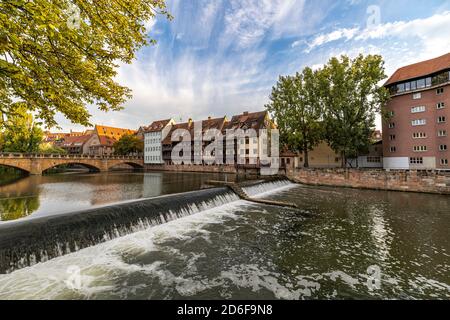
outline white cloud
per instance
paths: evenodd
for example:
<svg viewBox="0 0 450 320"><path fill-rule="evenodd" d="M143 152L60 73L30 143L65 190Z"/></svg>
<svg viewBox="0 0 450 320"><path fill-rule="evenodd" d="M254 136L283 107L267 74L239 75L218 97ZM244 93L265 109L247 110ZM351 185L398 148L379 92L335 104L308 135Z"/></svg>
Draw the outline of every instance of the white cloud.
<svg viewBox="0 0 450 320"><path fill-rule="evenodd" d="M312 42L308 44L308 49L307 47L306 52L309 52L318 47L330 42L345 39L345 40L349 40L353 39L358 32L360 28L356 27L354 28L343 28L335 30L330 33L326 34L322 34L314 38Z"/></svg>
<svg viewBox="0 0 450 320"><path fill-rule="evenodd" d="M233 45L239 49L257 46L264 38L270 32L273 37L278 37L282 35L286 35L293 30L301 30L301 25L304 21L301 18L305 1L301 0L230 0L230 6L225 15L224 19L226 24L224 34L222 41L222 46L226 47Z"/></svg>
<svg viewBox="0 0 450 320"><path fill-rule="evenodd" d="M390 23L380 24L373 27L364 29L356 28L347 29L345 28L338 29L326 34L322 34L314 38L308 46L307 53L319 47L334 41L343 40L363 41L376 40L390 38L396 38L407 42L414 41L418 41L422 44L423 50L414 54L415 59L425 58L435 56L446 53L450 50L450 40L444 30L450 30L450 12L448 11L426 18L418 19L408 21L401 21Z"/></svg>

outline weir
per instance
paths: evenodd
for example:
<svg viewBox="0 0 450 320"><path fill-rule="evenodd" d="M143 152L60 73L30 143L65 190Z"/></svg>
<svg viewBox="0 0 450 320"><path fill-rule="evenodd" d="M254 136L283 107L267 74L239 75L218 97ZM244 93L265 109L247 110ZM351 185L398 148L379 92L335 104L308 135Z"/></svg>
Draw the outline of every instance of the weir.
<svg viewBox="0 0 450 320"><path fill-rule="evenodd" d="M234 192L227 187L223 186L179 194L169 195L148 199L130 201L108 206L89 209L81 211L20 220L0 224L0 274L7 273L64 255L120 237L203 211L242 199ZM271 191L290 184L288 180L266 182L262 181L244 184L240 190L244 194L255 195ZM276 205L273 201L258 199L253 199L250 201L266 204Z"/></svg>
<svg viewBox="0 0 450 320"><path fill-rule="evenodd" d="M6 273L42 262L67 254L119 237L142 230L231 202L240 200L235 194L226 188L216 188L129 202L110 206L57 215L22 220L0 224L0 273Z"/></svg>
<svg viewBox="0 0 450 320"><path fill-rule="evenodd" d="M274 188L281 187L286 185L286 180L276 180L271 182L265 183L260 183L243 187L235 182L217 181L212 180L207 182L207 184L215 186L226 186L235 193L242 199L246 201L262 204L282 207L297 208L299 207L293 203L282 202L273 200L258 199L251 196L258 194L264 193L274 189Z"/></svg>

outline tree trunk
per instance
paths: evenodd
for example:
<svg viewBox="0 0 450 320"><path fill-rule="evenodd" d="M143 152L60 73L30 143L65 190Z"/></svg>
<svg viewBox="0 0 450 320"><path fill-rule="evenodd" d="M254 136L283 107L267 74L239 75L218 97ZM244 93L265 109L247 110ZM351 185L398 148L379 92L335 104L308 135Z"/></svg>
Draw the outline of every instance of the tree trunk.
<svg viewBox="0 0 450 320"><path fill-rule="evenodd" d="M305 156L304 162L304 166L305 168L309 168L309 152L307 148L305 148L304 153L304 158Z"/></svg>
<svg viewBox="0 0 450 320"><path fill-rule="evenodd" d="M346 166L346 155L344 150L341 154L342 162L342 168L344 168L345 170Z"/></svg>

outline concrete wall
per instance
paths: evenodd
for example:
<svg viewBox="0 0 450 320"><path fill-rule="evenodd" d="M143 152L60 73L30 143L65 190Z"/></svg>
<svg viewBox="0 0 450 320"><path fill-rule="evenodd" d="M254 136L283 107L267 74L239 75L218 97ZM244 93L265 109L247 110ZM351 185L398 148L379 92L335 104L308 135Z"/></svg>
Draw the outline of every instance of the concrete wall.
<svg viewBox="0 0 450 320"><path fill-rule="evenodd" d="M309 160L309 166L315 168L333 168L341 166L341 157L332 150L327 143L323 142L316 147L311 152L310 150L308 154ZM299 158L298 167L303 167L305 158L303 153L301 153Z"/></svg>
<svg viewBox="0 0 450 320"><path fill-rule="evenodd" d="M301 169L288 171L286 175L292 180L301 184L345 187L368 189L400 191L429 193L446 194L450 195L450 172L436 171L387 171L371 169L365 170L347 169L349 170L339 169Z"/></svg>

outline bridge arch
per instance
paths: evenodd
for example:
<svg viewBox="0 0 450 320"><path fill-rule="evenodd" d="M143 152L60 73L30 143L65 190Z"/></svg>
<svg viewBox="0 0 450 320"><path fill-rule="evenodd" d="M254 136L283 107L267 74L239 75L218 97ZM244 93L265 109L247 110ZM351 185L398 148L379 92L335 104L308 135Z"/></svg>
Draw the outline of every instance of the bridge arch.
<svg viewBox="0 0 450 320"><path fill-rule="evenodd" d="M26 164L18 163L13 163L15 164L10 163L6 163L0 162L0 169L1 167L17 169L18 170L25 174L30 174L30 166Z"/></svg>
<svg viewBox="0 0 450 320"><path fill-rule="evenodd" d="M109 164L109 165L107 169L108 171L122 165L127 165L134 169L144 169L144 168L143 164L137 162L131 161L119 161Z"/></svg>
<svg viewBox="0 0 450 320"><path fill-rule="evenodd" d="M88 169L92 172L100 172L101 168L91 163L88 163L81 160L75 160L73 161L60 161L52 163L41 168L43 174L44 173L51 169L66 165L77 165L82 166Z"/></svg>

